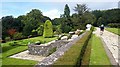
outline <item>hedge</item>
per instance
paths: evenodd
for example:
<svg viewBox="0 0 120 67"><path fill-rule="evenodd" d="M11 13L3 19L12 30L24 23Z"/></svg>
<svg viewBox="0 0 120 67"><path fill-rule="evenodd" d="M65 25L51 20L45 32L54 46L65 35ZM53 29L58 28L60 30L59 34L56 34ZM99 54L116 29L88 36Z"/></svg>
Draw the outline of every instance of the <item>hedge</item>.
<svg viewBox="0 0 120 67"><path fill-rule="evenodd" d="M110 23L109 22L108 27L116 28L120 28L120 23Z"/></svg>
<svg viewBox="0 0 120 67"><path fill-rule="evenodd" d="M83 37L74 44L69 50L65 52L65 54L54 63L53 66L60 65L68 65L69 67L72 66L70 67L76 66L80 66L81 64L82 58L84 54L86 47L91 35L91 31L87 31L89 32L86 32L85 36L84 34Z"/></svg>

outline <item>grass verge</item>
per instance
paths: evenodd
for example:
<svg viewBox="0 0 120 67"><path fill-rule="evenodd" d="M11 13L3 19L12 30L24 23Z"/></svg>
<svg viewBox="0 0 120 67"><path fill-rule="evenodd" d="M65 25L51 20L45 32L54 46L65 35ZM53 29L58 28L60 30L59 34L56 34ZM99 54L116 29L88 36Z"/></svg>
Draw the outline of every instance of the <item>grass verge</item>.
<svg viewBox="0 0 120 67"><path fill-rule="evenodd" d="M92 37L90 41L92 42L88 42L93 46L91 46L92 50L91 48L90 62L89 65L92 67L94 65L111 65L110 61L106 53L101 40L100 39L100 38L94 35L92 35Z"/></svg>
<svg viewBox="0 0 120 67"><path fill-rule="evenodd" d="M84 34L83 37L74 44L69 50L65 52L65 54L54 63L53 66L60 65L69 65L69 67L72 66L70 67L76 66L80 66L81 58L82 58L83 48L86 46L84 46L89 37L91 32L86 32L85 36Z"/></svg>
<svg viewBox="0 0 120 67"><path fill-rule="evenodd" d="M106 30L116 34L120 36L120 31L119 33L120 29L120 28L106 28Z"/></svg>

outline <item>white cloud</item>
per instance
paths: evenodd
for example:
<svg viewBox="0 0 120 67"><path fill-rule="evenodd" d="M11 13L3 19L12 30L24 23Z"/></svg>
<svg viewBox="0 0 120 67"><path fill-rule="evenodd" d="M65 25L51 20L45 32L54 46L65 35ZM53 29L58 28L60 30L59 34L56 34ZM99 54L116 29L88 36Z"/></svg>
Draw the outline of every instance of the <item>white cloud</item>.
<svg viewBox="0 0 120 67"><path fill-rule="evenodd" d="M45 12L43 12L43 15L50 17L51 19L58 18L60 17L60 13L61 15L62 13L56 9L53 9Z"/></svg>

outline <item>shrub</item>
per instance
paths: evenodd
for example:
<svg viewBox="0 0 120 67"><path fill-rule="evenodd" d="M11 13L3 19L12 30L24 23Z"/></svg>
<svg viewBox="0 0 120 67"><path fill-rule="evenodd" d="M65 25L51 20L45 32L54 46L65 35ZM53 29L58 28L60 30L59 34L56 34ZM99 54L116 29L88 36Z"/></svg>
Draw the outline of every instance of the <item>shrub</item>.
<svg viewBox="0 0 120 67"><path fill-rule="evenodd" d="M60 39L64 36L69 36L65 34L60 35L57 39L60 40L62 40Z"/></svg>
<svg viewBox="0 0 120 67"><path fill-rule="evenodd" d="M12 42L8 44L11 46L16 46L20 45L16 42Z"/></svg>
<svg viewBox="0 0 120 67"><path fill-rule="evenodd" d="M119 28L120 28L120 24L118 23L110 23L109 22L108 27Z"/></svg>
<svg viewBox="0 0 120 67"><path fill-rule="evenodd" d="M42 43L40 41L36 41L35 44L36 45L40 45Z"/></svg>
<svg viewBox="0 0 120 67"><path fill-rule="evenodd" d="M72 27L71 27L67 25L66 24L63 28L62 26L62 32L67 33L71 31Z"/></svg>
<svg viewBox="0 0 120 67"><path fill-rule="evenodd" d="M11 34L11 36L15 34L16 33L16 29L8 29L7 31L10 36Z"/></svg>
<svg viewBox="0 0 120 67"><path fill-rule="evenodd" d="M34 28L32 31L32 35L37 35L37 32Z"/></svg>
<svg viewBox="0 0 120 67"><path fill-rule="evenodd" d="M10 41L12 39L10 37L6 37L5 40L6 41Z"/></svg>
<svg viewBox="0 0 120 67"><path fill-rule="evenodd" d="M56 27L56 31L55 29L54 34L57 34L58 35L62 33L62 30L60 29L61 25L59 25Z"/></svg>
<svg viewBox="0 0 120 67"><path fill-rule="evenodd" d="M44 25L44 28L43 37L48 37L48 38L53 36L53 31L52 24L50 20L47 20Z"/></svg>
<svg viewBox="0 0 120 67"><path fill-rule="evenodd" d="M36 35L43 35L43 25L39 26L35 31L33 28L32 33L34 35L38 34Z"/></svg>
<svg viewBox="0 0 120 67"><path fill-rule="evenodd" d="M13 39L19 39L24 37L22 33L17 32L17 34L16 32L13 36Z"/></svg>
<svg viewBox="0 0 120 67"><path fill-rule="evenodd" d="M94 27L93 26L89 29L92 31L94 31Z"/></svg>
<svg viewBox="0 0 120 67"><path fill-rule="evenodd" d="M72 35L69 34L68 37L68 39L71 39Z"/></svg>
<svg viewBox="0 0 120 67"><path fill-rule="evenodd" d="M42 25L36 29L38 35L43 35L43 25Z"/></svg>

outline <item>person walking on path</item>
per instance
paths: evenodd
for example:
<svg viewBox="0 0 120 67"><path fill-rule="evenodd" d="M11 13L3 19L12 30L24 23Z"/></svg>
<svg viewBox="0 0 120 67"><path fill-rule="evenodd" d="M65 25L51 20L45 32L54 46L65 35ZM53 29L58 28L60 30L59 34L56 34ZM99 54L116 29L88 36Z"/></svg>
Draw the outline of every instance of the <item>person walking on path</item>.
<svg viewBox="0 0 120 67"><path fill-rule="evenodd" d="M100 27L100 35L102 35L104 31L104 27L103 23Z"/></svg>

